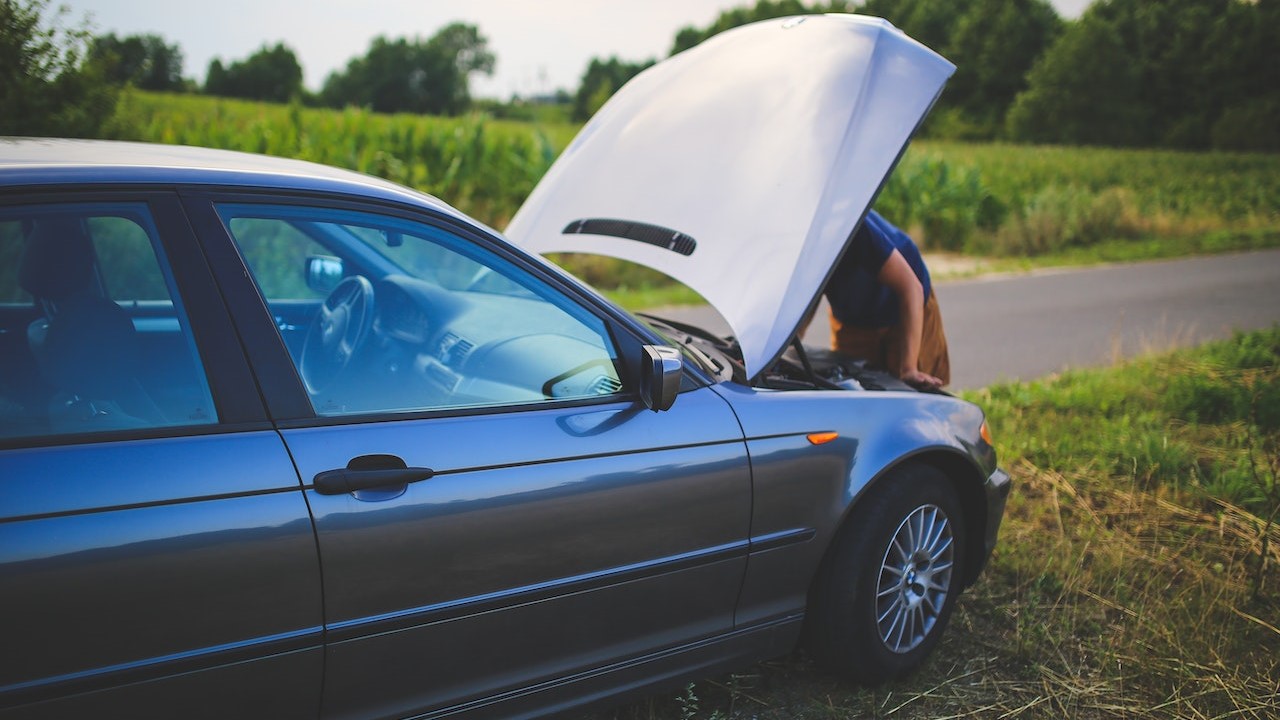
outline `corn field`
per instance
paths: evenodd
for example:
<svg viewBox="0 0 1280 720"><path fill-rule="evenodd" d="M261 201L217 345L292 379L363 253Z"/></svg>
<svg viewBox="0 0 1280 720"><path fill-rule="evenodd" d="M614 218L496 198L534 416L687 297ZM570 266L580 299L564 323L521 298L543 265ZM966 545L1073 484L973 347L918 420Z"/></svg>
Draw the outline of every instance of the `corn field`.
<svg viewBox="0 0 1280 720"><path fill-rule="evenodd" d="M444 199L490 225L503 226L577 130L571 125L536 127L524 123L493 120L480 115L457 118L378 114L354 108L339 111L196 96L166 95L133 91L122 96L111 131L114 138L237 150L306 160L356 170L407 185Z"/></svg>
<svg viewBox="0 0 1280 720"><path fill-rule="evenodd" d="M1173 239L1226 233L1248 245L1280 243L1280 155L957 143L922 140L912 145L880 194L876 209L909 231L928 249L1020 257L1043 255L1108 241ZM309 160L377 175L433 194L493 227L502 228L579 128L569 123L537 124L493 119L479 114L456 118L377 114L354 108L339 111L196 96L131 91L123 95L109 133L116 138L232 149Z"/></svg>

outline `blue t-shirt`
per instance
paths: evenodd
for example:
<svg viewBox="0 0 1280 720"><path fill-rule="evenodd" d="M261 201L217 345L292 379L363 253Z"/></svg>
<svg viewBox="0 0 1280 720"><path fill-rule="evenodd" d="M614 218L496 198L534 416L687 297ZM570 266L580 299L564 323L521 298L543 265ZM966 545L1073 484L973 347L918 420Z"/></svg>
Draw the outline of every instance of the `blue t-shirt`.
<svg viewBox="0 0 1280 720"><path fill-rule="evenodd" d="M876 276L895 248L904 257L922 284L926 301L931 293L931 280L918 248L907 234L881 217L874 211L870 211L855 234L827 285L825 293L835 315L843 324L865 327L891 327L899 322L898 300L892 290L878 281Z"/></svg>

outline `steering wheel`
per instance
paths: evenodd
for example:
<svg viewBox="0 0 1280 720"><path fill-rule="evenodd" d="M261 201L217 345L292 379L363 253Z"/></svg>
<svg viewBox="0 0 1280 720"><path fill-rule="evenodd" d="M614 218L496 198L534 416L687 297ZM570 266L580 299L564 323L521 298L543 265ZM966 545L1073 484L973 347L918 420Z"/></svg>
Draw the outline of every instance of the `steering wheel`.
<svg viewBox="0 0 1280 720"><path fill-rule="evenodd" d="M363 345L369 334L374 318L374 290L370 281L363 276L355 275L343 279L329 294L321 305L306 334L300 361L300 372L309 393L315 394L323 391L342 373Z"/></svg>

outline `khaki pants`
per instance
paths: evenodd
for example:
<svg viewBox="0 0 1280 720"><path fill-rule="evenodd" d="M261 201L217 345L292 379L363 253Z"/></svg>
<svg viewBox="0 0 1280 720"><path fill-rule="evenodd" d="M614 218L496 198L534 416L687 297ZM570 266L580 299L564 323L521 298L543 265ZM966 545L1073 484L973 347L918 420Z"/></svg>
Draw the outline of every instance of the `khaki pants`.
<svg viewBox="0 0 1280 720"><path fill-rule="evenodd" d="M870 328L844 325L832 314L830 318L832 346L836 351L855 357L867 359L872 367L891 370L896 376L901 358L901 325L884 328ZM926 301L923 310L923 324L918 363L919 370L939 378L945 385L950 383L950 368L948 350L935 290Z"/></svg>

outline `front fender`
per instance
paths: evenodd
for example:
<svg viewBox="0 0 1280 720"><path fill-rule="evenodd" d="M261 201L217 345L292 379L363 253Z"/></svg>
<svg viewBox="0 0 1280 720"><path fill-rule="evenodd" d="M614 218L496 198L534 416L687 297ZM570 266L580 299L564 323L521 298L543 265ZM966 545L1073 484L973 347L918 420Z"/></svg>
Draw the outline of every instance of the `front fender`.
<svg viewBox="0 0 1280 720"><path fill-rule="evenodd" d="M980 498L982 480L995 470L995 451L981 439L982 412L975 405L949 396L899 392L761 390L725 382L714 387L735 411L744 433L752 467L753 501L751 527L752 547L748 573L739 605L739 625L802 611L809 585L830 542L860 496L897 464L916 457L946 464L949 476L963 475L972 480L972 491ZM838 432L836 440L816 445L806 438L811 432ZM794 541L780 544L777 538L789 538Z"/></svg>

